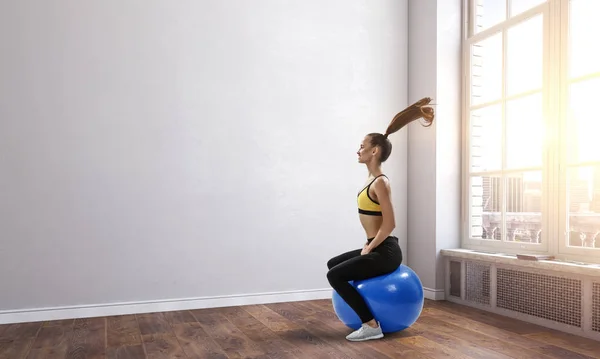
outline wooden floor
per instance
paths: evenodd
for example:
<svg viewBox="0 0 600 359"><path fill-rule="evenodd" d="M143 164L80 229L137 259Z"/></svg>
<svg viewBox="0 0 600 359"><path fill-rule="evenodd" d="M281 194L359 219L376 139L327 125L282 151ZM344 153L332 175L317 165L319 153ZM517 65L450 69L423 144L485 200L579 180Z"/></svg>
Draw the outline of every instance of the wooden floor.
<svg viewBox="0 0 600 359"><path fill-rule="evenodd" d="M39 358L47 359L60 358L120 358L343 358L483 358L487 359L502 358L535 359L552 358L600 358L600 342L582 338L447 302L426 301L422 315L414 326L402 332L389 335L382 340L359 343L347 342L344 337L350 332L335 316L329 300L186 311L7 325L0 326L0 359Z"/></svg>

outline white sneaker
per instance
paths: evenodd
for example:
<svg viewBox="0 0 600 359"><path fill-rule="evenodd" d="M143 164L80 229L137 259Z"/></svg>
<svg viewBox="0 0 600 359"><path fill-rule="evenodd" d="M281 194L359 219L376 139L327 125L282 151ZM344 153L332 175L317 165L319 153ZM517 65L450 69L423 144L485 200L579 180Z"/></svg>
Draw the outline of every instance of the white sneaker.
<svg viewBox="0 0 600 359"><path fill-rule="evenodd" d="M350 341L363 341L382 338L384 336L382 332L381 327L379 322L377 322L377 328L374 328L365 323L366 324L362 324L361 328L348 335L346 339Z"/></svg>

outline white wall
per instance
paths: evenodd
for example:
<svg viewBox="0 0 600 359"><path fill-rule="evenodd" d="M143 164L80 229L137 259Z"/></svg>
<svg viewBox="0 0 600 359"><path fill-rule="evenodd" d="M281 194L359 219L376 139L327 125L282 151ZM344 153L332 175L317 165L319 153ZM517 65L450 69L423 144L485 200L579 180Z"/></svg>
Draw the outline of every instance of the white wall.
<svg viewBox="0 0 600 359"><path fill-rule="evenodd" d="M459 247L461 175L461 119L460 115L461 87L461 36L462 0L409 0L409 104L425 96L432 97L437 117L431 127L425 128L416 122L409 124L408 153L408 245L409 264L420 277L429 297L440 299L444 288L444 271L440 249Z"/></svg>
<svg viewBox="0 0 600 359"><path fill-rule="evenodd" d="M441 249L460 248L461 194L462 157L461 150L462 133L461 110L462 92L461 81L461 72L462 0L438 0L437 15L438 20L437 29L438 38L437 45L438 59L436 72L438 77L436 101L440 121L436 123L436 192L437 196L436 215L436 288L441 289L445 288L443 257L440 253Z"/></svg>
<svg viewBox="0 0 600 359"><path fill-rule="evenodd" d="M357 219L356 194L365 180L366 170L356 162L356 150L365 133L384 130L395 113L407 106L407 1L390 0L280 1L210 0L93 1L1 1L0 6L0 271L0 310L79 305L328 288L325 276L327 258L363 244L365 238ZM407 129L393 136L394 151L385 169L392 180L399 236L406 251Z"/></svg>
<svg viewBox="0 0 600 359"><path fill-rule="evenodd" d="M425 287L434 289L435 273L435 267L431 264L435 262L436 214L435 206L436 200L436 136L437 124L440 120L437 106L435 106L436 114L433 124L429 127L423 127L421 123L416 121L408 125L408 202L407 206L408 228L408 264L419 276ZM408 57L409 68L408 77L409 90L408 95L408 100L411 104L424 97L433 97L433 103L439 103L437 96L437 21L435 16L437 4L437 0L409 0L408 7L409 38Z"/></svg>

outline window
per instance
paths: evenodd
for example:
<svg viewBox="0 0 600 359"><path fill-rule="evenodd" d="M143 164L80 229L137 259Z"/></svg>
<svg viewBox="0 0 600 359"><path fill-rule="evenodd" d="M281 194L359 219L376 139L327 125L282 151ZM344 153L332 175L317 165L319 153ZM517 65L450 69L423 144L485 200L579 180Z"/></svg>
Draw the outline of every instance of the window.
<svg viewBox="0 0 600 359"><path fill-rule="evenodd" d="M463 42L464 80L464 100L463 115L465 134L464 148L463 247L512 253L531 253L550 254L559 258L600 263L600 113L594 105L600 101L600 46L596 36L600 29L600 0L465 0L468 15L466 35Z"/></svg>

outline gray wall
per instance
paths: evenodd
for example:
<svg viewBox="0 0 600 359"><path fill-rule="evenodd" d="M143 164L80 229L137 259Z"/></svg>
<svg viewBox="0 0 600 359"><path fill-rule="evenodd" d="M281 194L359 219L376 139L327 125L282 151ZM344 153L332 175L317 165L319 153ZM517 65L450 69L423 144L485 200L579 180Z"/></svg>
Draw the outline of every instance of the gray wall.
<svg viewBox="0 0 600 359"><path fill-rule="evenodd" d="M440 250L446 248L456 248L460 246L461 146L461 122L460 107L462 99L461 92L461 48L462 0L410 0L409 5L409 72L408 76L409 90L408 99L410 103L427 96L432 97L437 118L431 127L424 128L416 122L409 125L408 148L408 247L409 265L417 272L426 288L441 291L444 287L444 270Z"/></svg>
<svg viewBox="0 0 600 359"><path fill-rule="evenodd" d="M327 288L325 263L332 255L361 246L365 239L356 213L356 195L368 173L356 160L356 151L364 134L374 131L383 132L394 114L407 106L407 1L336 0L332 1L159 0L82 2L29 0L0 2L0 274L0 310L18 309ZM393 136L394 151L385 169L392 181L398 234L405 252L407 240L407 128ZM422 170L411 169L411 181L433 182L435 153L417 151L425 156ZM434 142L435 132L416 130L411 152L420 135ZM411 241L431 241L433 237L413 234ZM411 97L431 94L431 88L411 92ZM408 255L421 255L414 248Z"/></svg>

